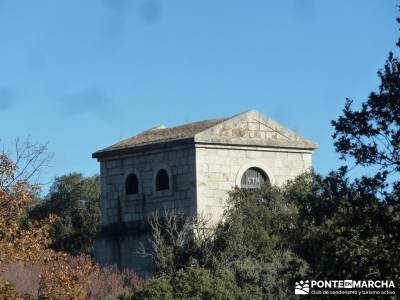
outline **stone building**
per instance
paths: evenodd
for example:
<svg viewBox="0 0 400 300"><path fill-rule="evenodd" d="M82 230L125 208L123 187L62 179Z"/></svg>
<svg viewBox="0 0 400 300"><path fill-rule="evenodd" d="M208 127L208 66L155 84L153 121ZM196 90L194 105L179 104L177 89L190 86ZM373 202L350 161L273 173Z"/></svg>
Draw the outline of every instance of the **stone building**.
<svg viewBox="0 0 400 300"><path fill-rule="evenodd" d="M102 224L104 235L98 239L94 252L101 263L117 263L123 267L132 267L143 274L151 268L151 262L135 253L138 243L144 241L147 219L158 210L176 209L188 215L199 214L205 215L215 223L221 218L227 200L227 192L235 186L246 188L256 188L265 183L279 185L309 169L312 164L312 154L318 145L302 137L256 111L252 110L227 118L201 121L170 128L163 126L153 128L94 153L92 158L97 158L100 163Z"/></svg>

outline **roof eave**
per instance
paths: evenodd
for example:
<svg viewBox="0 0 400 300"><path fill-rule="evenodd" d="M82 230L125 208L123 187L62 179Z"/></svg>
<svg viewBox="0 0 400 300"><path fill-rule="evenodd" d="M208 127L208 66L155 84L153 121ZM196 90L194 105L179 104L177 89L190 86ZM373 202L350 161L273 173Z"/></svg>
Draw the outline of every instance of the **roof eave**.
<svg viewBox="0 0 400 300"><path fill-rule="evenodd" d="M155 143L140 145L123 148L115 149L105 149L97 151L92 154L92 158L100 159L130 154L135 153L160 149L164 149L179 146L194 144L194 138L192 137L183 139L167 141Z"/></svg>

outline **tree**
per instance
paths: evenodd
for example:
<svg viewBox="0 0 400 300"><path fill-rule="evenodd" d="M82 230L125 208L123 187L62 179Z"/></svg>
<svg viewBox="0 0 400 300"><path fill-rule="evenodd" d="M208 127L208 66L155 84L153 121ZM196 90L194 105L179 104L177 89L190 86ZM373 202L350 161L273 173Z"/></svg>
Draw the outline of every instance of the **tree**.
<svg viewBox="0 0 400 300"><path fill-rule="evenodd" d="M333 137L335 141L334 145L337 152L341 154L341 158L345 159L349 157L355 160L356 165L365 166L377 166L380 170L371 178L363 177L363 184L367 184L384 188L388 185L386 180L388 176L395 174L393 186L396 194L400 193L400 185L398 177L400 170L400 61L391 51L383 69L378 71L378 75L380 79L379 91L370 93L367 101L362 104L360 110L354 110L352 106L352 100L347 99L342 115L338 119L331 122L335 130ZM396 45L400 48L400 39ZM400 24L400 17L398 21Z"/></svg>
<svg viewBox="0 0 400 300"><path fill-rule="evenodd" d="M292 289L296 280L303 278L308 274L308 264L293 251L299 236L298 226L299 222L298 208L286 199L281 189L276 187L264 186L264 188L253 191L242 189L235 189L230 193L229 202L229 209L225 212L224 221L217 227L214 244L214 257L210 266L217 274L221 274L225 277L233 279L241 289L254 290L259 290L265 299L290 299L294 297Z"/></svg>
<svg viewBox="0 0 400 300"><path fill-rule="evenodd" d="M29 143L23 147L17 156L17 161L12 160L4 151L0 154L0 176L1 180L0 191L0 272L9 268L12 263L35 264L41 267L39 288L38 295L43 299L86 299L86 285L90 277L98 271L98 267L88 256L83 256L78 263L74 263L76 259L62 252L58 252L49 248L52 242L49 231L51 226L57 221L57 216L50 214L39 220L23 222L29 208L35 201L34 197L39 191L39 187L30 182L34 175L38 175L44 164L38 163L44 155L43 148ZM0 289L11 297L19 297L13 290L12 286L0 278ZM42 149L35 152L31 149ZM28 168L32 171L25 172Z"/></svg>
<svg viewBox="0 0 400 300"><path fill-rule="evenodd" d="M173 274L163 276L152 279L148 283L138 290L133 299L155 299L163 299L167 300L182 299L203 300L222 299L261 299L260 294L245 294L236 286L234 282L213 274L208 270L200 268L196 269L189 268L185 270L182 269Z"/></svg>
<svg viewBox="0 0 400 300"><path fill-rule="evenodd" d="M32 187L37 188L41 186L39 179L41 174L42 169L49 165L52 155L48 151L45 145L31 143L29 140L23 141L16 139L12 152L3 150L0 153L0 188L4 190L10 189L14 185L18 183L30 183Z"/></svg>
<svg viewBox="0 0 400 300"><path fill-rule="evenodd" d="M181 269L188 268L197 268L204 267L213 255L213 232L209 228L210 226L208 221L204 216L188 217L176 210L165 211L161 215L157 212L148 220L151 228L151 236L149 240L151 247L149 252L142 244L141 251L144 256L152 256L155 266L155 275L158 276L172 274Z"/></svg>
<svg viewBox="0 0 400 300"><path fill-rule="evenodd" d="M309 263L313 278L322 280L333 278L354 278L378 280L387 279L396 281L400 279L400 269L397 261L400 256L400 250L398 246L400 242L400 207L379 199L374 193L356 183L352 183L346 178L344 173L332 172L329 176L323 177L312 173L303 175L288 184L284 190L286 200L298 206L300 223L299 228L300 239L295 240L295 252Z"/></svg>
<svg viewBox="0 0 400 300"><path fill-rule="evenodd" d="M29 219L34 220L38 220L50 214L56 214L59 218L53 225L50 232L53 242L52 247L56 250L60 250L65 251L71 254L90 253L95 236L100 228L100 189L99 176L85 177L81 174L77 173L72 173L67 175L56 177L46 198L38 203L29 213Z"/></svg>
<svg viewBox="0 0 400 300"><path fill-rule="evenodd" d="M38 194L40 187L30 182L33 177L38 177L43 166L47 164L48 160L45 147L27 142L21 144L18 140L15 145L15 160L11 159L9 155L3 150L0 154L0 268L3 263L16 260L23 260L34 261L52 257L54 253L51 251L47 251L47 247L51 242L48 231L50 225L55 222L55 215L46 215L41 222L36 221L27 223L22 227L22 221L25 216L28 209L34 202L34 196Z"/></svg>
<svg viewBox="0 0 400 300"><path fill-rule="evenodd" d="M237 286L237 294L248 295L249 299L266 298L291 298L292 290L295 280L306 276L308 269L307 263L294 252L295 246L299 236L299 215L296 206L283 197L283 192L280 188L266 186L264 189L252 191L236 189L230 193L229 202L229 208L226 212L223 220L214 231L204 217L186 219L175 212L168 212L162 217L157 216L150 220L152 231L151 243L153 250L153 256L155 264L156 278L155 282L145 289L146 293L143 299L155 299L157 294L163 298L174 297L178 295L173 290L175 286L180 284L177 280L177 274L206 269L216 278L220 278Z"/></svg>

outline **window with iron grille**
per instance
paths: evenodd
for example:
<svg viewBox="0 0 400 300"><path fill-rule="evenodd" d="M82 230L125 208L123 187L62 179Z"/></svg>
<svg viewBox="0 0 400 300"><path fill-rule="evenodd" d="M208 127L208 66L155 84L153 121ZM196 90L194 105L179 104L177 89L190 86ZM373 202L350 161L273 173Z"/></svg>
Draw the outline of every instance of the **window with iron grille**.
<svg viewBox="0 0 400 300"><path fill-rule="evenodd" d="M265 184L270 184L269 178L268 177L266 173L261 169L256 167L252 167L252 168L247 169L242 176L241 181L241 188L252 189L257 189L261 187Z"/></svg>

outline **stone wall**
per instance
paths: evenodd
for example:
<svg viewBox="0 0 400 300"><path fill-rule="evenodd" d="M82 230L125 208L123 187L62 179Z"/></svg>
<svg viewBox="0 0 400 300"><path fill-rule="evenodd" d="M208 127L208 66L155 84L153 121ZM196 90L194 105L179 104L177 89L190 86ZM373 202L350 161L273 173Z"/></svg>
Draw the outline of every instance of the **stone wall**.
<svg viewBox="0 0 400 300"><path fill-rule="evenodd" d="M198 212L211 219L212 223L216 223L221 217L226 206L227 194L235 185L240 186L241 175L249 168L254 167L261 168L268 176L272 184L280 185L302 173L311 167L311 151L303 150L278 149L235 146L196 145L196 167L197 189L197 206Z"/></svg>
<svg viewBox="0 0 400 300"><path fill-rule="evenodd" d="M149 237L147 234L131 235L121 235L123 236L104 235L96 239L94 249L94 255L97 261L102 265L116 265L121 268L128 269L132 269L143 277L148 277L152 275L153 271L153 262L150 256L144 256L140 253L143 246L150 253Z"/></svg>
<svg viewBox="0 0 400 300"><path fill-rule="evenodd" d="M149 237L144 230L148 218L158 210L162 216L164 209L178 209L188 214L194 214L196 210L195 148L190 147L163 149L156 151L143 152L101 161L101 204L103 233L97 238L94 249L96 260L102 264L116 264L123 268L131 268L143 276L148 276L152 274L152 262L150 258L141 256L138 252L140 244L146 246ZM155 174L161 168L167 169L171 179L171 190L155 192ZM134 173L139 178L139 195L125 195L125 179L130 173Z"/></svg>
<svg viewBox="0 0 400 300"><path fill-rule="evenodd" d="M192 213L196 212L195 150L193 146L184 148L161 149L157 151L147 152L143 152L124 157L118 157L108 160L101 161L101 175L102 197L101 201L102 211L102 220L103 226L119 222L131 222L144 221L157 210L163 211L165 209L179 208L188 213ZM155 175L160 168L166 169L170 174L172 190L155 192ZM126 177L131 173L135 173L139 180L139 195L125 195L125 183Z"/></svg>

